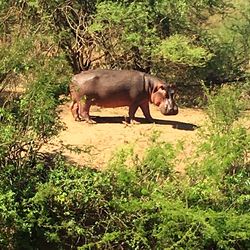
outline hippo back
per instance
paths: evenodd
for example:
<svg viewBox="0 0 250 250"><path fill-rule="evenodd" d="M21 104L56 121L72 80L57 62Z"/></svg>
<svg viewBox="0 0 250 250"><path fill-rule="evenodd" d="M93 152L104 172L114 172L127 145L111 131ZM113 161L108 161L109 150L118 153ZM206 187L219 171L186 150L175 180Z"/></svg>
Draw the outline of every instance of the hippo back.
<svg viewBox="0 0 250 250"><path fill-rule="evenodd" d="M136 96L145 91L144 82L144 73L136 71L124 70L115 70L99 69L97 70L91 70L82 72L74 76L72 80L71 86L76 88L79 95L93 95L98 96L104 98L114 97L116 95L128 95L132 98L136 98Z"/></svg>

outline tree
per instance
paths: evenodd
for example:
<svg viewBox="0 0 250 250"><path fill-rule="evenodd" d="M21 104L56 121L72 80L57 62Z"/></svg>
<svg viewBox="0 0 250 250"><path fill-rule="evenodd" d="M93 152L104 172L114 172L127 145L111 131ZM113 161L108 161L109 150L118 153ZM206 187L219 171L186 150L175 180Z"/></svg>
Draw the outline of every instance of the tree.
<svg viewBox="0 0 250 250"><path fill-rule="evenodd" d="M238 1L232 5L230 10L223 19L217 16L215 21L218 20L215 24L210 24L211 28L207 30L207 35L202 38L202 41L214 55L214 56L205 69L206 73L206 82L215 83L219 84L228 82L241 81L245 79L249 75L250 45L250 21L249 17L250 7L249 1Z"/></svg>
<svg viewBox="0 0 250 250"><path fill-rule="evenodd" d="M202 79L211 82L220 82L230 78L231 80L241 78L245 71L248 62L249 40L249 22L247 15L249 4L235 6L223 0L207 1L202 0L196 1L179 0L175 1L159 0L137 1L120 0L106 1L87 1L79 0L69 1L55 0L50 2L43 0L16 1L1 4L3 25L1 29L6 41L13 30L18 29L18 34L28 32L52 38L50 45L63 51L74 73L91 68L101 67L137 69L142 71L156 73L170 80L177 81L198 82ZM235 13L244 17L240 23L233 17ZM225 77L227 69L231 72L231 77ZM221 26L217 24L216 20L220 20Z"/></svg>

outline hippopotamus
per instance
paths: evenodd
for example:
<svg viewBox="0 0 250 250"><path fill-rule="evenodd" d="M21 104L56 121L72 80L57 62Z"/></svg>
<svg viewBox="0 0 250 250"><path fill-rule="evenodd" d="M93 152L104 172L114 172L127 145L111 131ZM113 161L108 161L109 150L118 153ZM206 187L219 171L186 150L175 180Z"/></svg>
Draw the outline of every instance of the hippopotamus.
<svg viewBox="0 0 250 250"><path fill-rule="evenodd" d="M149 74L134 70L120 70L100 69L96 69L82 72L73 76L70 85L70 92L72 100L71 109L72 114L75 120L83 120L89 123L95 123L90 117L89 112L91 105L96 105L102 107L112 108L125 106L129 106L129 123L138 123L135 119L135 114L139 106L148 122L153 122L153 119L150 114L149 103L152 103L159 107L160 111L163 115L176 115L178 112L178 107L174 99L176 88L175 84L167 84L162 80Z"/></svg>

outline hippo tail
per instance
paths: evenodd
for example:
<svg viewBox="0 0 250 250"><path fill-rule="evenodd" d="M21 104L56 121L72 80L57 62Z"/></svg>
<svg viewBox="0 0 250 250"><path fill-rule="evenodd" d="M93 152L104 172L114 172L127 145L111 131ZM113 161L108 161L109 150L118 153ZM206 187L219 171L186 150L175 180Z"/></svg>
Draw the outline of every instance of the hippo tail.
<svg viewBox="0 0 250 250"><path fill-rule="evenodd" d="M67 96L71 96L70 92L70 88L69 83L65 88L65 95Z"/></svg>
<svg viewBox="0 0 250 250"><path fill-rule="evenodd" d="M73 101L74 96L73 98L75 91L75 86L74 88L75 84L73 84L77 82L73 80L75 79L73 77L70 82L67 87L68 87L67 90L67 95L69 95Z"/></svg>

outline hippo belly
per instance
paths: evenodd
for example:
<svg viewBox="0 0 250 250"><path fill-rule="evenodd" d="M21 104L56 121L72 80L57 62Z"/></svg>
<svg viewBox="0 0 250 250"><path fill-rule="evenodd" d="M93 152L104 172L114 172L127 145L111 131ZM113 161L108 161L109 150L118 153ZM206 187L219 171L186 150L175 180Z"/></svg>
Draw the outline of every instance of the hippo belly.
<svg viewBox="0 0 250 250"><path fill-rule="evenodd" d="M91 104L99 106L99 107L112 108L127 106L130 106L133 102L132 98L127 94L123 93L117 93L112 96L108 96L102 97L98 96L93 98Z"/></svg>
<svg viewBox="0 0 250 250"><path fill-rule="evenodd" d="M109 108L113 108L126 106L130 106L131 102L130 102L127 100L116 100L100 99L96 99L98 100L94 100L93 104L98 106L100 107Z"/></svg>

